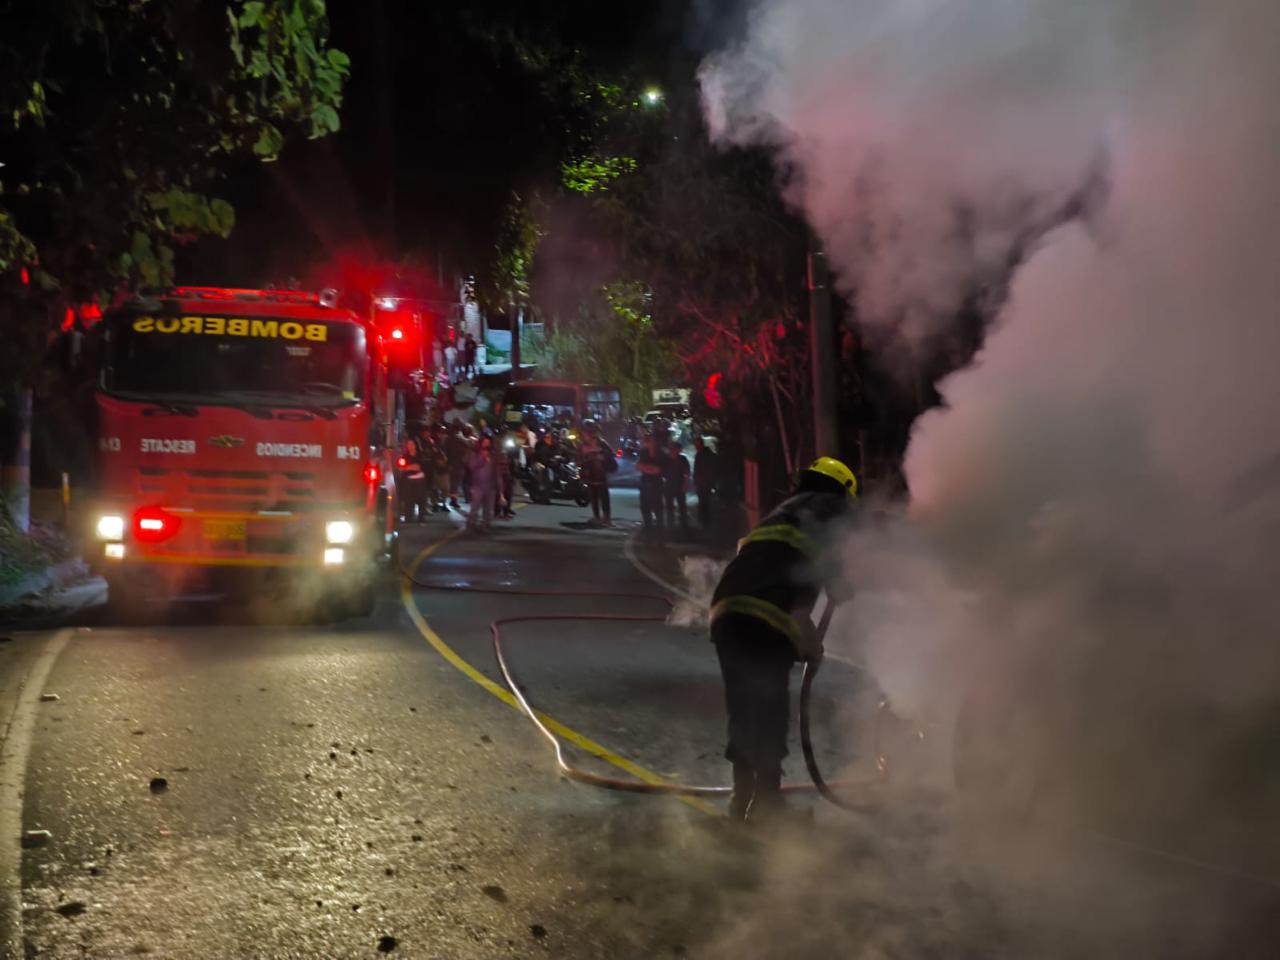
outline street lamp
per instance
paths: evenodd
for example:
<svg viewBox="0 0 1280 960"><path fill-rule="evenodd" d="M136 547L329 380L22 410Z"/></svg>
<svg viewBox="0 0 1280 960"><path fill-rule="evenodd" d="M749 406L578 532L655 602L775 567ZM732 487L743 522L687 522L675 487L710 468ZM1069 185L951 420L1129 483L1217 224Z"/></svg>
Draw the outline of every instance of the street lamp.
<svg viewBox="0 0 1280 960"><path fill-rule="evenodd" d="M659 105L663 102L664 96L661 90L655 87L650 87L645 90L642 95L642 102L649 107L655 107Z"/></svg>

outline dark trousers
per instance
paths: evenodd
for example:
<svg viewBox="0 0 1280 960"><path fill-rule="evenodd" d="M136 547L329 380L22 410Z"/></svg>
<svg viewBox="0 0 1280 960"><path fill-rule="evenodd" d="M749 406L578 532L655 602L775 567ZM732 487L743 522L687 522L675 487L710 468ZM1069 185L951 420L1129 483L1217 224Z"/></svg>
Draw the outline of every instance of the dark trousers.
<svg viewBox="0 0 1280 960"><path fill-rule="evenodd" d="M688 528L688 514L686 493L682 490L666 490L663 497L668 526L674 527L678 513L681 528Z"/></svg>
<svg viewBox="0 0 1280 960"><path fill-rule="evenodd" d="M712 489L709 487L699 487L697 492L698 500L698 511L699 525L705 528L710 526L711 522L711 511Z"/></svg>
<svg viewBox="0 0 1280 960"><path fill-rule="evenodd" d="M607 482L588 483L588 490L590 503L594 517L598 520L611 520L611 508L609 491Z"/></svg>
<svg viewBox="0 0 1280 960"><path fill-rule="evenodd" d="M734 767L735 803L745 812L743 793L757 801L776 802L780 790L783 760L787 754L787 741L790 715L789 686L790 674L795 661L795 651L788 638L755 618L738 614L727 614L714 622L711 632L719 659L728 716L728 744L725 755Z"/></svg>
<svg viewBox="0 0 1280 960"><path fill-rule="evenodd" d="M428 511L427 500L427 485L425 477L412 478L403 477L401 481L403 485L400 495L401 511L401 521L406 522L423 518Z"/></svg>
<svg viewBox="0 0 1280 960"><path fill-rule="evenodd" d="M495 494L495 514L500 517L513 515L514 477L512 473L508 473L499 477Z"/></svg>
<svg viewBox="0 0 1280 960"><path fill-rule="evenodd" d="M660 481L653 481L646 477L642 477L640 484L640 506L644 527L656 526L660 531L664 525L664 513L662 501L662 487Z"/></svg>

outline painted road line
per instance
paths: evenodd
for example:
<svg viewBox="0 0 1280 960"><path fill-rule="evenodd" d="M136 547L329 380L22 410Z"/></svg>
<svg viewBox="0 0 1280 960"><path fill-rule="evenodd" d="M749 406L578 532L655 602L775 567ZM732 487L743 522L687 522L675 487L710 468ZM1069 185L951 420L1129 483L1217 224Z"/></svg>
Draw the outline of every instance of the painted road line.
<svg viewBox="0 0 1280 960"><path fill-rule="evenodd" d="M35 725L41 706L41 697L45 683L58 657L74 633L72 629L63 629L51 635L22 682L11 715L4 719L3 739L0 743L0 957L23 957L23 930L21 864L22 860L21 843L23 828L23 799L27 766Z"/></svg>
<svg viewBox="0 0 1280 960"><path fill-rule="evenodd" d="M401 578L402 601L413 622L426 641L448 662L466 677L515 710L523 714L514 696L504 687L487 676L462 657L433 630L415 602L411 579L424 561L439 549L462 535L466 531L456 531L438 540L421 551L407 570L408 575ZM617 754L600 744L564 725L541 711L536 711L539 719L556 735L592 755L624 771L638 780L651 784L666 784L672 782L658 774ZM697 797L676 797L683 803L709 815L720 815L717 807Z"/></svg>
<svg viewBox="0 0 1280 960"><path fill-rule="evenodd" d="M644 576L668 592L677 596L697 606L705 606L705 602L694 596L654 571L640 560L634 549L634 540L638 534L632 534L625 538L623 546L624 555L634 568Z"/></svg>

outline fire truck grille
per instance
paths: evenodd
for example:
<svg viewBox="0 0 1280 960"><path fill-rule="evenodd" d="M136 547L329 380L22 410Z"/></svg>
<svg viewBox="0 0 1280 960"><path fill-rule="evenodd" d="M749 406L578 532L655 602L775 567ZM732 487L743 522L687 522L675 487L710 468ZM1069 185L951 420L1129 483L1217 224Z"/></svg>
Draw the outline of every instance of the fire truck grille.
<svg viewBox="0 0 1280 960"><path fill-rule="evenodd" d="M136 492L145 499L185 505L198 509L221 511L292 511L313 509L317 503L316 475L310 472L197 469L185 470L146 467L138 469Z"/></svg>
<svg viewBox="0 0 1280 960"><path fill-rule="evenodd" d="M264 497L268 495L270 489L266 486L256 487L239 487L219 485L191 484L188 489L195 496L257 496Z"/></svg>
<svg viewBox="0 0 1280 960"><path fill-rule="evenodd" d="M286 537L275 537L250 535L245 542L246 551L251 554L289 555L298 553L298 544L295 539Z"/></svg>
<svg viewBox="0 0 1280 960"><path fill-rule="evenodd" d="M265 471L228 471L205 469L185 471L188 476L201 478L239 480L260 480L265 481L270 475Z"/></svg>

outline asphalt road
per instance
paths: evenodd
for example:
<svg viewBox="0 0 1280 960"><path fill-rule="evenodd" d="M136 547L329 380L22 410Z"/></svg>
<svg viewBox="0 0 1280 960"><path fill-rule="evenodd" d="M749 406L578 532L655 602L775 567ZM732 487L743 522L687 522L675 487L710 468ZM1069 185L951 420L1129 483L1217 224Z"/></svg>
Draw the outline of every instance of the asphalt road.
<svg viewBox="0 0 1280 960"><path fill-rule="evenodd" d="M814 811L771 838L730 828L715 804L605 792L559 778L546 742L499 694L488 626L493 617L581 612L664 614L653 599L530 598L411 589L389 571L369 620L319 624L271 599L192 598L133 623L111 624L89 608L66 624L6 632L0 647L0 831L0 946L17 956L226 958L469 957L1133 957L1274 956L1275 888L1072 836L1033 836L1009 824L970 826L932 792L907 788L867 792L867 812L853 816L802 797L795 808ZM512 626L506 633L510 656L530 698L566 731L575 763L618 775L634 764L648 777L699 783L724 782L723 715L713 653L701 630L654 623L545 622ZM455 519L438 518L406 532L404 558L431 584L659 592L623 551L635 524L634 491L616 496L617 530L584 530L585 511L572 506L530 507L484 536L462 534ZM824 765L861 774L869 765L874 693L850 664L827 666L815 712ZM672 549L646 546L639 558L652 574L671 576ZM21 852L10 839L42 829Z"/></svg>

